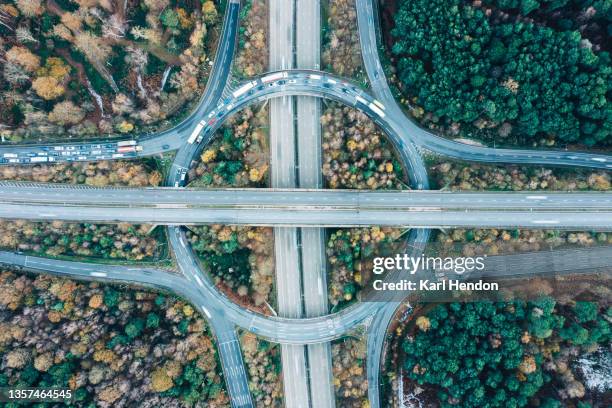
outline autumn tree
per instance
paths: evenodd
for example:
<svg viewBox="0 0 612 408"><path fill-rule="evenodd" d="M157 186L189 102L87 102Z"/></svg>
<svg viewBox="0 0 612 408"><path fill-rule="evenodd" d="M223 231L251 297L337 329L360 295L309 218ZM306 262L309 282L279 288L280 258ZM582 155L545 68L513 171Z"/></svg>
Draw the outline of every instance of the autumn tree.
<svg viewBox="0 0 612 408"><path fill-rule="evenodd" d="M40 65L40 58L32 53L30 50L25 47L21 46L14 46L6 52L5 57L7 61L18 65L22 67L27 71L31 73L35 71Z"/></svg>
<svg viewBox="0 0 612 408"><path fill-rule="evenodd" d="M84 118L85 114L83 111L83 109L77 106L71 101L64 101L58 103L54 105L53 110L49 114L49 120L54 123L61 125L69 125L78 123Z"/></svg>
<svg viewBox="0 0 612 408"><path fill-rule="evenodd" d="M216 21L218 17L218 13L215 5L213 1L209 0L206 0L202 5L202 13L204 21L207 24L212 24Z"/></svg>
<svg viewBox="0 0 612 408"><path fill-rule="evenodd" d="M57 98L64 94L65 89L60 83L57 78L49 76L43 76L35 79L32 83L32 87L39 96L46 100L52 100Z"/></svg>
<svg viewBox="0 0 612 408"><path fill-rule="evenodd" d="M15 3L23 15L27 17L34 17L39 16L43 13L42 0L15 0Z"/></svg>
<svg viewBox="0 0 612 408"><path fill-rule="evenodd" d="M112 51L111 47L105 43L102 39L87 31L78 33L75 37L75 46L80 51L94 64L102 63L108 59Z"/></svg>

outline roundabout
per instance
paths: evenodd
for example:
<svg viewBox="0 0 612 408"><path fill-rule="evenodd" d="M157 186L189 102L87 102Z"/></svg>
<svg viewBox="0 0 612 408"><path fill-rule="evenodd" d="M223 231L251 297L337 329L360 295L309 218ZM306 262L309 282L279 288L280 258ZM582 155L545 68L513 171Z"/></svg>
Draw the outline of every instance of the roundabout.
<svg viewBox="0 0 612 408"><path fill-rule="evenodd" d="M178 151L172 166L173 170L166 181L167 186L184 186L187 180L183 176L193 160L211 140L215 133L232 114L247 106L273 98L288 96L305 96L324 97L359 109L374 121L388 136L413 184L419 189L428 189L427 171L421 157L414 145L403 140L400 127L384 113L384 106L354 85L327 73L305 70L292 70L269 73L239 86L231 93L233 97L221 101L206 114L190 137L191 143L185 143ZM287 344L308 344L326 342L340 337L383 307L383 303L373 302L357 303L338 313L314 318L295 319L264 316L247 310L229 300L213 283L198 261L197 256L187 242L184 230L178 226L168 227L168 236L181 272L202 291L202 299L216 304L207 307L236 325L272 341ZM428 239L430 232L425 230L412 230L407 239L409 244L419 250Z"/></svg>

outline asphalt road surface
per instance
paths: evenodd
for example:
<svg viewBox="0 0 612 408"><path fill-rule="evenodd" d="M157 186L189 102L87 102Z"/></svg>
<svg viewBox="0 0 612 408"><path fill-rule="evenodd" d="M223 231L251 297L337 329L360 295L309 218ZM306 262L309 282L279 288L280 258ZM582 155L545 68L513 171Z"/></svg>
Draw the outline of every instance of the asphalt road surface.
<svg viewBox="0 0 612 408"><path fill-rule="evenodd" d="M145 135L120 154L118 142L95 142L54 145L0 146L0 164L9 164L116 159L150 155L179 148L168 185L184 185L181 176L197 153L209 141L220 124L232 113L246 105L270 98L297 95L331 98L363 110L388 134L411 178L414 188L427 188L427 172L418 151L429 150L463 160L562 166L574 166L611 169L610 156L575 152L482 148L446 140L421 129L404 114L389 92L376 50L375 13L370 0L357 0L360 39L370 83L378 101L347 81L324 73L309 71L292 71L274 80L262 81L268 74L254 80L251 90L221 101L231 68L237 35L240 4L238 0L229 0L225 16L223 32L207 88L195 112L175 128L149 136ZM173 291L191 300L210 320L219 342L221 360L233 406L253 406L234 328L238 325L274 341L299 345L329 341L372 316L368 341L368 372L371 407L378 407L378 378L384 334L394 306L368 303L352 307L336 315L302 319L266 318L241 309L218 292L207 278L179 228L169 227L169 237L183 276L142 268L113 267L52 260L0 252L0 261L83 279L116 279ZM509 194L475 200L467 211L459 196L434 203L418 205L430 208L418 214L452 225L459 219L469 226L493 225L496 221L490 218L496 212L508 222L513 218L523 224L540 228L585 228L600 221L594 228L610 229L609 198L561 197L548 193L534 193L529 196L510 198ZM100 211L118 212L116 198L96 190L89 192L81 208L72 192L59 188L64 200L50 201L44 196L51 193L19 186L22 191L21 201L2 195L0 216L9 218L52 219L79 216L99 217ZM145 211L153 218L142 217L140 222L152 222L157 216L180 225L187 219L222 203L245 203L248 192L237 193L241 198L220 195L209 202L210 197L202 197L199 206L211 208L184 208L194 196L189 194L177 202L176 195L154 192L161 201ZM185 143L197 123L204 118L208 125L198 145ZM348 202L351 211L357 210L362 220L373 219L373 214L360 210L361 200L375 205L376 197L360 197L357 201ZM236 213L226 209L216 213L212 219L228 221L236 218ZM119 194L131 194L136 201L152 198L144 189L133 193L118 189ZM539 263L532 258L521 255L523 271ZM377 203L380 210L392 211L396 203L386 203L386 197ZM244 210L244 219L256 220L260 210ZM411 242L418 242L418 234L426 236L427 230L415 230ZM438 205L456 209L439 215ZM320 198L310 200L297 199L309 207ZM61 211L62 215L54 218L49 209ZM169 213L174 211L184 213L180 219ZM136 207L123 213L144 211ZM610 260L601 255L592 261ZM505 203L512 210L502 214ZM300 218L287 215L285 221ZM280 204L289 208L289 199ZM263 199L279 201L278 196ZM346 222L349 217L340 219L336 223ZM249 205L261 205L254 199ZM272 217L276 223L284 217ZM109 200L102 207L99 200ZM409 208L404 214L413 214Z"/></svg>
<svg viewBox="0 0 612 408"><path fill-rule="evenodd" d="M319 189L323 187L322 176L322 151L320 118L321 114L321 99L313 97L298 96L296 101L297 111L297 138L298 180L300 188ZM325 231L321 228L300 228L302 285L305 316L314 317L327 314L329 310L327 287L327 276L325 252ZM318 70L320 66L321 29L321 5L319 0L296 0L296 62L298 68ZM312 407L331 408L335 407L335 393L332 376L331 343L307 345L309 384L310 382L310 402Z"/></svg>
<svg viewBox="0 0 612 408"><path fill-rule="evenodd" d="M173 224L217 223L284 226L345 226L380 225L411 226L415 228L434 227L514 227L558 229L590 229L603 230L612 228L612 193L577 193L472 192L468 193L429 191L379 192L347 190L268 190L264 189L222 190L193 190L154 188L142 189L116 188L81 188L77 186L18 183L0 183L0 217L36 220L65 220L99 222L123 222Z"/></svg>

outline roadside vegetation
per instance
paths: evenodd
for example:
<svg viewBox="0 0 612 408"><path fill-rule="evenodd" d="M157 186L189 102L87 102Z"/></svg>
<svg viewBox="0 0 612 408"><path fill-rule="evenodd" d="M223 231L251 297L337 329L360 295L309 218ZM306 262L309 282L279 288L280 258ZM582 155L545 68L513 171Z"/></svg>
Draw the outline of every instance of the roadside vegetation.
<svg viewBox="0 0 612 408"><path fill-rule="evenodd" d="M392 382L389 404L396 405L400 399L415 406L448 407L488 406L493 407L604 407L610 387L609 371L611 330L610 287L608 277L575 277L553 282L557 293L554 297L545 295L553 290L547 281L536 280L529 285L541 294L529 301L517 300L496 303L490 302L477 302L418 305L409 319L398 327L389 357L392 367L390 375Z"/></svg>
<svg viewBox="0 0 612 408"><path fill-rule="evenodd" d="M244 332L240 337L242 351L244 356L247 372L249 376L249 385L256 407L261 408L269 407L280 408L283 406L283 390L281 370L280 346L261 339L249 332Z"/></svg>
<svg viewBox="0 0 612 408"><path fill-rule="evenodd" d="M189 228L188 235L192 245L217 284L226 294L241 303L253 307L260 312L269 313L268 303L272 302L271 297L274 273L272 228L212 225ZM263 106L245 108L228 119L201 154L188 173L189 186L217 188L230 187L269 187L269 152L267 127L269 118L267 108Z"/></svg>
<svg viewBox="0 0 612 408"><path fill-rule="evenodd" d="M603 171L530 166L502 165L470 163L447 160L435 160L430 167L430 175L431 187L435 189L446 189L452 191L475 191L486 190L509 191L583 191L587 190L608 191L611 187L610 173Z"/></svg>
<svg viewBox="0 0 612 408"><path fill-rule="evenodd" d="M329 188L366 189L394 189L399 190L406 187L406 177L394 150L387 138L374 122L363 113L353 108L329 101L321 116L323 159L323 174L325 181Z"/></svg>
<svg viewBox="0 0 612 408"><path fill-rule="evenodd" d="M368 395L367 397L368 386L366 374L366 353L367 347L365 337L346 337L338 340L332 343L332 368L333 380L336 397L336 406L340 408L363 408L369 406Z"/></svg>
<svg viewBox="0 0 612 408"><path fill-rule="evenodd" d="M386 42L404 102L414 117L427 127L451 137L475 138L491 144L526 146L565 146L570 144L607 148L611 142L612 117L608 100L612 85L609 50L610 3L603 1L575 0L549 1L523 0L433 0L400 0L387 3L384 33L388 33Z"/></svg>
<svg viewBox="0 0 612 408"><path fill-rule="evenodd" d="M205 268L211 275L216 285L227 294L239 303L252 307L264 313L270 313L266 303L271 302L272 286L274 279L273 235L271 227L263 227L211 225L209 226L193 226L188 230L187 235L192 247L199 256Z"/></svg>
<svg viewBox="0 0 612 408"><path fill-rule="evenodd" d="M268 70L269 55L268 48L268 31L269 11L267 0L245 0L240 15L240 27L238 45L234 69L238 79L242 79L255 76L262 74Z"/></svg>
<svg viewBox="0 0 612 408"><path fill-rule="evenodd" d="M394 189L399 190L407 188L406 175L385 135L366 115L353 108L329 101L321 116L322 131L323 179L328 188L337 189ZM359 292L371 274L373 256L391 247L403 233L400 229L373 227L365 228L328 229L326 253L328 261L329 299L332 310L337 310L356 300Z"/></svg>
<svg viewBox="0 0 612 408"><path fill-rule="evenodd" d="M328 0L322 2L322 11L323 27L321 60L322 64L322 69L340 76L351 79L362 85L367 85L367 77L363 65L357 26L357 17L355 0Z"/></svg>
<svg viewBox="0 0 612 408"><path fill-rule="evenodd" d="M265 106L248 107L229 118L216 134L189 171L189 186L210 187L267 187L269 183L269 156L268 133L267 129L269 121L267 107Z"/></svg>
<svg viewBox="0 0 612 408"><path fill-rule="evenodd" d="M192 3L181 0L133 0L121 2L79 0L74 2L62 0L43 2L39 0L16 0L0 5L0 70L0 137L7 142L65 140L69 138L97 137L101 134L116 134L150 132L169 127L189 111L188 104L201 94L210 69L210 57L220 32L221 17L217 3L210 0Z"/></svg>
<svg viewBox="0 0 612 408"><path fill-rule="evenodd" d="M551 230L517 229L510 230L498 229L455 229L445 232L438 232L434 239L440 245L439 250L443 252L451 252L460 247L463 256L470 256L483 254L492 255L522 252L532 252L570 246L575 246L612 245L612 234L603 232L584 232Z"/></svg>
<svg viewBox="0 0 612 408"><path fill-rule="evenodd" d="M152 187L160 185L163 179L161 172L157 169L156 162L151 159L141 159L143 160L124 161L120 160L114 161L80 162L65 162L53 164L46 164L11 166L0 166L0 179L10 181L24 181L75 184L81 184L99 187L109 186Z"/></svg>
<svg viewBox="0 0 612 408"><path fill-rule="evenodd" d="M33 222L21 220L0 220L0 249L18 251L40 256L56 258L66 256L76 256L80 260L97 260L158 261L166 259L167 253L164 232L159 229L153 230L153 226L145 224L137 225L123 223L115 225L105 224L69 223L60 221L46 222Z"/></svg>
<svg viewBox="0 0 612 408"><path fill-rule="evenodd" d="M179 299L160 293L123 288L94 282L86 283L44 275L26 275L4 270L0 273L0 383L2 387L51 387L72 389L75 403L80 406L95 406L99 407L204 405L208 407L227 407L229 403L212 335L202 317L195 312L192 306Z"/></svg>
<svg viewBox="0 0 612 408"><path fill-rule="evenodd" d="M336 311L341 308L356 300L359 293L366 283L371 281L374 257L393 253L401 250L401 244L402 230L394 228L382 227L370 227L366 228L356 228L336 229L330 230L327 242L326 251L330 281L328 295L332 311Z"/></svg>
<svg viewBox="0 0 612 408"><path fill-rule="evenodd" d="M74 223L61 221L45 222L34 222L23 220L0 220L0 247L7 250L21 251L41 256L53 257L76 256L81 260L162 261L168 258L165 232L161 229L148 224L136 225L126 223L109 224ZM143 187L160 185L162 176L153 159L127 161L101 161L93 163L70 163L42 164L23 166L0 166L0 176L2 180L77 184L101 187L108 186L120 186Z"/></svg>

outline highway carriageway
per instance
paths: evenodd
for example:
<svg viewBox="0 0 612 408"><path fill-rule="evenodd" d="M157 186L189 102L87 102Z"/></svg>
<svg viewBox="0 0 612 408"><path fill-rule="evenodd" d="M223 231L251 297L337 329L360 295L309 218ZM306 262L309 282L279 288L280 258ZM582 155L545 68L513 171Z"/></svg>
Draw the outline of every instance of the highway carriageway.
<svg viewBox="0 0 612 408"><path fill-rule="evenodd" d="M162 188L133 189L129 188L96 188L75 186L20 183L0 183L0 217L39 220L60 219L70 221L127 222L170 224L199 224L216 223L262 225L333 226L387 225L425 227L507 227L612 229L612 193L588 192L564 193L484 192L396 191L379 192L349 190L245 189L205 190Z"/></svg>

